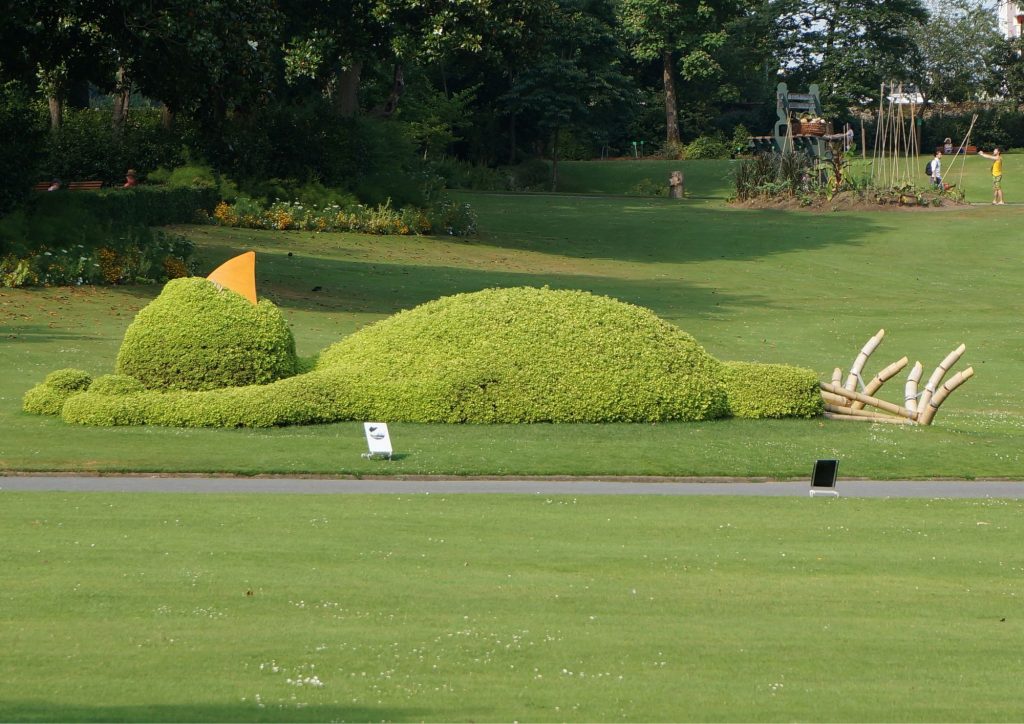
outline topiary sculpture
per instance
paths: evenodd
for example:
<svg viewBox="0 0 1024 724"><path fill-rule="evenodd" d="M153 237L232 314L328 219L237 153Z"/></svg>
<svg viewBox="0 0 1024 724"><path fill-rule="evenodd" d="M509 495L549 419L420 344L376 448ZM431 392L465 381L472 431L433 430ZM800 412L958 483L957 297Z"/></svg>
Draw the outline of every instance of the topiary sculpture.
<svg viewBox="0 0 1024 724"><path fill-rule="evenodd" d="M202 278L170 281L160 296L138 314L126 333L117 361L117 374L92 379L81 371L60 371L24 395L25 411L61 415L66 422L97 425L243 426L260 427L368 419L450 423L617 422L696 421L728 416L759 417L820 415L822 403L813 372L780 365L718 362L690 336L646 309L585 292L529 288L492 289L440 298L376 323L323 350L313 368L299 374L293 339L279 310L266 299L254 304L254 287L245 283L250 299Z"/></svg>

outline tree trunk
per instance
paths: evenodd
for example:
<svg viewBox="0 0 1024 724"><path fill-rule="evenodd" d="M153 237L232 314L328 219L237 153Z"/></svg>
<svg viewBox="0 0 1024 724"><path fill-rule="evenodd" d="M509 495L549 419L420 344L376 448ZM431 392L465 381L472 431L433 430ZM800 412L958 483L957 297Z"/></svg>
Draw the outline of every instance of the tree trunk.
<svg viewBox="0 0 1024 724"><path fill-rule="evenodd" d="M666 145L671 146L678 146L680 142L680 137L678 121L677 98L673 67L672 53L669 49L662 52L663 66L663 78L665 97L666 125Z"/></svg>
<svg viewBox="0 0 1024 724"><path fill-rule="evenodd" d="M170 107L165 104L161 105L161 126L164 130L168 131L172 129L174 125L175 116Z"/></svg>
<svg viewBox="0 0 1024 724"><path fill-rule="evenodd" d="M49 108L51 131L57 131L61 128L63 115L64 102L63 98L58 95L47 98Z"/></svg>
<svg viewBox="0 0 1024 724"><path fill-rule="evenodd" d="M554 192L558 190L558 184L559 180L558 175L559 143L560 139L560 128L555 128L552 139L552 180L551 191Z"/></svg>
<svg viewBox="0 0 1024 724"><path fill-rule="evenodd" d="M358 96L362 63L356 62L342 71L339 76L339 86L336 104L339 114L343 117L354 117L358 111L359 104Z"/></svg>
<svg viewBox="0 0 1024 724"><path fill-rule="evenodd" d="M397 109L398 104L401 97L404 92L405 86L403 67L401 64L396 64L393 73L393 83L389 96L382 109L380 115L386 117L390 117Z"/></svg>
<svg viewBox="0 0 1024 724"><path fill-rule="evenodd" d="M510 165L515 165L517 157L517 118L516 114L511 114L509 122L509 156L508 161Z"/></svg>
<svg viewBox="0 0 1024 724"><path fill-rule="evenodd" d="M117 137L122 137L127 119L129 109L130 97L130 84L126 79L125 68L122 66L117 69L111 122L113 134Z"/></svg>

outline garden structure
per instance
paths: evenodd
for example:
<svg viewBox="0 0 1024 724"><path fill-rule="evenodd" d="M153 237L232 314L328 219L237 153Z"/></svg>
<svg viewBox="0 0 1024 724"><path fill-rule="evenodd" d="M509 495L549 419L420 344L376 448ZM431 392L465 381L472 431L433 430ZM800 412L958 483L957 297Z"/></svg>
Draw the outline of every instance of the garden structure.
<svg viewBox="0 0 1024 724"><path fill-rule="evenodd" d="M780 82L777 87L776 96L777 119L774 126L772 135L751 137L750 145L756 153L774 153L783 154L793 152L804 153L815 161L828 161L832 155L826 136L831 135L831 125L825 120L818 85L811 84L807 93L791 93L785 82Z"/></svg>

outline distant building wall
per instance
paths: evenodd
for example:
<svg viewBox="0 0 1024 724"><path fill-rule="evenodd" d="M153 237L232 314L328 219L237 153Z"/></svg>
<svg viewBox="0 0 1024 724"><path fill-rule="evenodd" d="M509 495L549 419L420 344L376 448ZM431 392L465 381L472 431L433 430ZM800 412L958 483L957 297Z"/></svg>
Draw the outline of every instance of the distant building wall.
<svg viewBox="0 0 1024 724"><path fill-rule="evenodd" d="M1021 3L1006 1L999 3L998 10L998 14L999 30L1005 38L1013 38L1020 37L1022 29L1021 25L1018 21L1017 16L1024 14L1024 10Z"/></svg>

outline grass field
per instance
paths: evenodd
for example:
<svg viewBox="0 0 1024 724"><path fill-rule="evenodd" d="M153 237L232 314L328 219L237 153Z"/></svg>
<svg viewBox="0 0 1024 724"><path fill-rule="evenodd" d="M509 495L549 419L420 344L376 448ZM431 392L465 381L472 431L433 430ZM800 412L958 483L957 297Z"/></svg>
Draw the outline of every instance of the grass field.
<svg viewBox="0 0 1024 724"><path fill-rule="evenodd" d="M718 358L789 363L812 368L827 379L835 365L848 369L860 346L880 327L889 333L867 370L872 373L905 354L932 368L961 341L969 348L960 366L973 365L978 374L952 396L929 429L818 421L727 421L704 424L490 427L397 425L391 430L400 458L388 464L360 460L363 444L359 423L272 430L89 429L20 413L21 395L53 369L76 365L97 374L111 371L123 331L135 313L160 290L156 287L1 290L0 299L0 418L0 470L223 471L243 473L386 474L514 474L806 476L812 459L834 455L842 460L842 475L853 477L1024 477L1020 455L1024 412L1021 298L1016 270L1022 254L1017 232L1024 210L1013 207L874 213L807 213L732 209L718 201L473 194L467 197L479 212L483 234L472 239L261 232L204 227L184 228L199 243L201 268L208 269L246 248L257 250L259 292L280 304L294 329L300 354L309 355L365 324L442 295L494 286L535 285L592 290L648 307L692 334ZM883 396L902 400L902 377Z"/></svg>
<svg viewBox="0 0 1024 724"><path fill-rule="evenodd" d="M1021 502L501 496L277 496L46 494L3 493L0 519L6 542L0 554L0 668L0 721L123 721L1020 721L1024 713L1019 694L1024 628L1024 556L1019 545Z"/></svg>
<svg viewBox="0 0 1024 724"><path fill-rule="evenodd" d="M0 497L0 721L1020 721L1024 564L1019 532L1024 503L1014 501L495 496L127 495L1 492ZM813 458L839 457L842 477L1024 477L1022 311L1017 275L1024 208L989 206L931 212L803 213L730 209L724 164L685 165L693 198L681 203L625 196L644 174L668 175L658 162L565 165L567 195L465 195L479 212L483 234L470 239L257 232L190 226L204 271L244 249L257 250L259 291L281 306L306 356L364 325L444 294L520 284L585 289L646 306L694 335L718 358L806 365L827 379L833 366L848 368L864 341L881 326L889 330L869 372L905 354L932 367L961 340L978 374L951 397L930 429L811 421L735 421L662 425L391 426L399 458L390 463L361 461L364 444L359 423L268 430L106 429L76 427L19 412L23 392L59 366L110 372L125 328L158 287L0 290L0 470L370 474L808 476ZM1017 197L1009 157L1007 198Z"/></svg>

